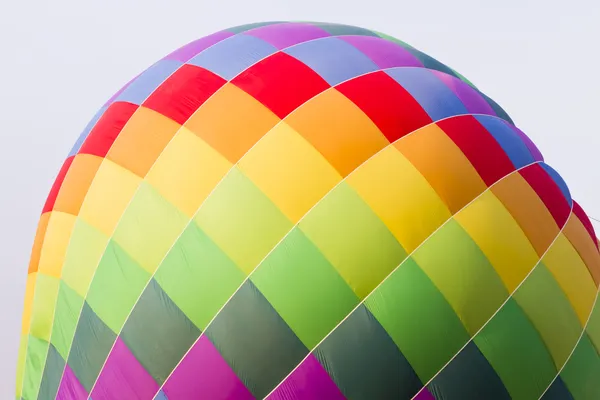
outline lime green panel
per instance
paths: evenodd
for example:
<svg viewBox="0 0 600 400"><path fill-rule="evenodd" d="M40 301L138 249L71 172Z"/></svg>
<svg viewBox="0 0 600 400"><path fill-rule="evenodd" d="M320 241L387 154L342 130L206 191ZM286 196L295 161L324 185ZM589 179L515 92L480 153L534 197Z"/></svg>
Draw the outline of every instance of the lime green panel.
<svg viewBox="0 0 600 400"><path fill-rule="evenodd" d="M561 373L561 377L575 400L591 400L600 399L600 358L588 336L584 334L575 350L563 369Z"/></svg>
<svg viewBox="0 0 600 400"><path fill-rule="evenodd" d="M35 290L35 294L33 302L31 323L30 330L30 334L47 342L50 340L54 310L58 293L59 285L59 280L53 277L38 273Z"/></svg>
<svg viewBox="0 0 600 400"><path fill-rule="evenodd" d="M595 347L600 354L600 302L596 301L592 312L586 328L587 333L591 341Z"/></svg>
<svg viewBox="0 0 600 400"><path fill-rule="evenodd" d="M142 183L127 209L123 215L114 233L114 240L143 268L150 273L154 272L172 245L188 223L189 219L173 205L161 196L153 187L146 183Z"/></svg>
<svg viewBox="0 0 600 400"><path fill-rule="evenodd" d="M202 229L247 275L264 259L267 254L283 237L292 228L292 224L283 214L241 171L234 167L207 199L196 215L195 220Z"/></svg>
<svg viewBox="0 0 600 400"><path fill-rule="evenodd" d="M317 204L300 223L300 227L307 236L320 250L358 296L363 299L395 268L405 259L406 253L385 225L351 187L342 182Z"/></svg>
<svg viewBox="0 0 600 400"><path fill-rule="evenodd" d="M413 258L441 292L452 306L471 335L475 334L508 297L508 292L493 267L480 249L462 227L454 220L450 220L438 231L427 240L414 254Z"/></svg>
<svg viewBox="0 0 600 400"><path fill-rule="evenodd" d="M157 271L155 278L161 287L173 301L200 330L204 329L220 309L245 279L244 273L216 245L195 223L191 223L186 229Z"/></svg>
<svg viewBox="0 0 600 400"><path fill-rule="evenodd" d="M51 338L51 342L65 360L69 352L83 303L83 298L66 284L61 281L58 297Z"/></svg>
<svg viewBox="0 0 600 400"><path fill-rule="evenodd" d="M348 315L359 302L358 298L334 268L302 232L296 228L286 238L267 258L251 277L252 281L309 350L311 349L344 318Z"/></svg>
<svg viewBox="0 0 600 400"><path fill-rule="evenodd" d="M25 371L24 382L21 396L25 399L36 399L38 394L39 388L41 381L43 369L46 359L49 344L46 340L39 339L30 335L28 342Z"/></svg>
<svg viewBox="0 0 600 400"><path fill-rule="evenodd" d="M16 375L16 394L19 399L22 391L23 381L23 372L24 374L26 352L27 348L29 335L21 335L18 356Z"/></svg>
<svg viewBox="0 0 600 400"><path fill-rule="evenodd" d="M82 297L86 295L94 273L108 242L108 237L78 217L75 223L68 248L65 257L61 278Z"/></svg>
<svg viewBox="0 0 600 400"><path fill-rule="evenodd" d="M506 303L473 340L492 366L504 384L513 399L518 400L538 399L551 382L557 372L551 356L538 333L518 304L511 298Z"/></svg>
<svg viewBox="0 0 600 400"><path fill-rule="evenodd" d="M143 269L115 242L110 241L95 275L87 298L87 302L97 315L114 333L118 334L136 302L150 278L149 274Z"/></svg>
<svg viewBox="0 0 600 400"><path fill-rule="evenodd" d="M456 314L443 296L412 258L408 258L364 303L385 329L414 369L422 382L427 382L466 344L470 337Z"/></svg>
<svg viewBox="0 0 600 400"><path fill-rule="evenodd" d="M578 318L569 301L553 276L543 264L539 263L530 275L515 293L513 297L531 321L542 338L552 357L557 368L562 366L571 352L581 333L582 328Z"/></svg>

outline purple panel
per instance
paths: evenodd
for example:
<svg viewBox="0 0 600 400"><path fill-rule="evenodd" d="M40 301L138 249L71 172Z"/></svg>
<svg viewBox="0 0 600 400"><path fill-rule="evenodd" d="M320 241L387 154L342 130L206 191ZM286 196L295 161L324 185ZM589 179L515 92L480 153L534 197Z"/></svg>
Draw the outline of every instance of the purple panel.
<svg viewBox="0 0 600 400"><path fill-rule="evenodd" d="M462 102L470 113L475 114L482 114L496 116L496 114L493 109L483 97L474 89L469 85L461 80L445 73L438 71L431 71L450 88L454 91L457 96Z"/></svg>
<svg viewBox="0 0 600 400"><path fill-rule="evenodd" d="M544 161L543 156L540 151L537 147L533 142L525 133L515 126L507 122L504 122L518 134L526 145L529 150L536 161Z"/></svg>
<svg viewBox="0 0 600 400"><path fill-rule="evenodd" d="M184 63L202 51L226 38L233 36L233 33L226 31L221 31L191 42L167 55L164 59L171 60L177 60Z"/></svg>
<svg viewBox="0 0 600 400"><path fill-rule="evenodd" d="M411 53L400 45L381 38L370 36L342 36L341 39L351 44L367 56L382 69L396 67L408 66L417 67L423 67L423 64Z"/></svg>
<svg viewBox="0 0 600 400"><path fill-rule="evenodd" d="M91 395L94 400L109 400L118 398L129 399L152 399L159 389L159 386L129 350L121 338L118 338L106 363L99 377Z"/></svg>
<svg viewBox="0 0 600 400"><path fill-rule="evenodd" d="M330 34L324 30L316 26L305 23L283 23L264 26L245 32L245 34L254 36L262 39L279 49L283 49L296 44L324 37L330 36Z"/></svg>
<svg viewBox="0 0 600 400"><path fill-rule="evenodd" d="M427 388L423 388L414 398L414 400L436 400L434 396L431 394Z"/></svg>
<svg viewBox="0 0 600 400"><path fill-rule="evenodd" d="M335 400L344 400L344 396L319 362L311 353L291 375L286 378L268 398L270 400L287 400L292 398L296 400L318 400L322 399Z"/></svg>
<svg viewBox="0 0 600 400"><path fill-rule="evenodd" d="M59 387L57 395L56 400L86 400L88 396L88 393L78 380L68 364L65 367L64 373Z"/></svg>
<svg viewBox="0 0 600 400"><path fill-rule="evenodd" d="M173 372L163 386L163 390L169 400L183 400L200 398L217 400L221 399L250 400L254 397L239 379L231 368L206 336L202 335Z"/></svg>

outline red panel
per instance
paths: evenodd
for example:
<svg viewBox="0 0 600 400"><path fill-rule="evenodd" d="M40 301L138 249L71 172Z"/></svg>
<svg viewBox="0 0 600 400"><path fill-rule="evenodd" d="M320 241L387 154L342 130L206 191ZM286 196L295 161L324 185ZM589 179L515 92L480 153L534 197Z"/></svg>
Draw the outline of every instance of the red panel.
<svg viewBox="0 0 600 400"><path fill-rule="evenodd" d="M187 64L182 66L155 90L144 103L144 106L160 113L183 125L194 112L211 96L227 82L224 79L213 73L203 68Z"/></svg>
<svg viewBox="0 0 600 400"><path fill-rule="evenodd" d="M468 115L449 118L438 122L437 124L453 141L461 150L469 160L486 184L489 186L496 182L503 177L514 171L514 166L509 157L490 133L472 116Z"/></svg>
<svg viewBox="0 0 600 400"><path fill-rule="evenodd" d="M596 247L598 247L598 243L595 231L593 226L590 220L585 212L581 206L575 201L573 201L573 212L581 222L585 228L588 232L592 240Z"/></svg>
<svg viewBox="0 0 600 400"><path fill-rule="evenodd" d="M539 164L534 164L521 170L520 173L538 195L553 216L558 226L562 228L566 222L570 213L571 209L561 190L552 178Z"/></svg>
<svg viewBox="0 0 600 400"><path fill-rule="evenodd" d="M326 81L310 68L296 59L284 53L275 53L275 54L259 62L242 73L231 82L254 97L282 119L306 101L330 87Z"/></svg>
<svg viewBox="0 0 600 400"><path fill-rule="evenodd" d="M379 128L389 141L393 142L411 132L431 123L433 121L416 100L400 85L393 79L383 72L377 72L357 77L335 87L357 105Z"/></svg>
<svg viewBox="0 0 600 400"><path fill-rule="evenodd" d="M52 211L53 208L60 189L67 173L74 159L74 155L66 159L63 164L56 178L50 191L42 211L42 214L46 212Z"/></svg>
<svg viewBox="0 0 600 400"><path fill-rule="evenodd" d="M121 131L138 107L137 105L126 102L115 102L110 105L99 119L88 135L78 153L91 154L101 157L105 157L108 151Z"/></svg>

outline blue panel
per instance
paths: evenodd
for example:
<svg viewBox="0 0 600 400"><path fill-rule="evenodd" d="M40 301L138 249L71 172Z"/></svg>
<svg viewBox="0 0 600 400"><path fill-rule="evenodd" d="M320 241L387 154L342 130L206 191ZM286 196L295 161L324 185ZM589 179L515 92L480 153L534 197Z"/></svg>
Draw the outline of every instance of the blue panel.
<svg viewBox="0 0 600 400"><path fill-rule="evenodd" d="M316 72L332 86L360 75L370 72L379 70L379 67L375 64L363 53L349 43L333 37L328 37L303 43L289 48L285 50L286 53L298 59L310 67Z"/></svg>
<svg viewBox="0 0 600 400"><path fill-rule="evenodd" d="M549 175L555 182L562 192L569 205L572 206L572 200L571 196L570 191L566 183L563 179L558 172L548 165L544 163L540 163L541 166Z"/></svg>
<svg viewBox="0 0 600 400"><path fill-rule="evenodd" d="M428 69L420 68L411 68L401 67L387 70L386 73L395 80L409 92L417 101L434 121L438 121L442 119L457 115L468 114L468 110L452 90Z"/></svg>
<svg viewBox="0 0 600 400"><path fill-rule="evenodd" d="M231 80L237 75L255 63L277 51L275 47L259 38L241 34L226 39L208 48L191 59L188 63L205 68L227 80Z"/></svg>
<svg viewBox="0 0 600 400"><path fill-rule="evenodd" d="M521 138L504 120L497 117L487 116L476 116L475 118L485 127L500 145L508 156L515 167L517 169L533 163L535 160L533 156Z"/></svg>
<svg viewBox="0 0 600 400"><path fill-rule="evenodd" d="M126 101L137 105L141 105L153 91L183 64L179 61L175 60L161 60L156 63L146 70L125 89L114 101Z"/></svg>
<svg viewBox="0 0 600 400"><path fill-rule="evenodd" d="M155 396L154 400L169 400L165 393L161 390L161 392L160 390L156 396Z"/></svg>
<svg viewBox="0 0 600 400"><path fill-rule="evenodd" d="M97 122L107 109L109 105L106 105L100 109L92 119L86 126L84 130L83 130L69 153L69 157L75 155L79 150L87 137Z"/></svg>

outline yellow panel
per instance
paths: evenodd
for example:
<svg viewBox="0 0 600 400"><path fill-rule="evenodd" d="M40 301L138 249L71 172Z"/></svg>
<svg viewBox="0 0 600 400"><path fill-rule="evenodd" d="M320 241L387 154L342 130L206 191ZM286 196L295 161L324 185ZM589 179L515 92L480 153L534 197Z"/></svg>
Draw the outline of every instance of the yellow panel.
<svg viewBox="0 0 600 400"><path fill-rule="evenodd" d="M240 168L282 211L292 222L297 223L306 213L313 206L342 179L335 169L301 136L288 125L282 122L264 137L247 155L240 163Z"/></svg>
<svg viewBox="0 0 600 400"><path fill-rule="evenodd" d="M77 154L66 175L57 197L54 209L58 211L62 211L74 215L78 215L81 206L92 181L96 173L102 162L103 158L94 155L84 154Z"/></svg>
<svg viewBox="0 0 600 400"><path fill-rule="evenodd" d="M281 120L260 102L247 93L232 84L227 83L200 107L184 125L192 131L220 153L232 163L236 163L252 146Z"/></svg>
<svg viewBox="0 0 600 400"><path fill-rule="evenodd" d="M597 287L600 281L600 254L591 237L579 219L573 213L564 229L565 234L584 262L593 278Z"/></svg>
<svg viewBox="0 0 600 400"><path fill-rule="evenodd" d="M30 326L31 320L31 312L33 305L34 294L35 284L37 279L38 273L34 272L35 273L29 273L27 276L25 292L24 306L22 316L22 328L21 333L24 335L28 334Z"/></svg>
<svg viewBox="0 0 600 400"><path fill-rule="evenodd" d="M126 168L140 177L144 177L153 164L180 127L178 123L159 113L150 109L141 106L133 115L124 127L107 154L107 158Z"/></svg>
<svg viewBox="0 0 600 400"><path fill-rule="evenodd" d="M486 189L486 185L464 154L445 133L438 125L433 124L422 128L402 138L394 144L420 172L429 182L453 214L461 209Z"/></svg>
<svg viewBox="0 0 600 400"><path fill-rule="evenodd" d="M301 106L286 119L287 123L305 138L345 177L366 160L390 143L364 112L342 94L333 88L320 94Z"/></svg>
<svg viewBox="0 0 600 400"><path fill-rule="evenodd" d="M596 295L596 288L592 279L584 263L565 235L561 233L556 240L543 259L543 262L553 275L565 293L577 314L582 326L586 323Z"/></svg>
<svg viewBox="0 0 600 400"><path fill-rule="evenodd" d="M554 218L538 195L519 173L514 173L507 176L494 185L491 189L492 191L504 205L519 224L527 236L540 257L545 253L559 232L559 228L556 223Z"/></svg>
<svg viewBox="0 0 600 400"><path fill-rule="evenodd" d="M348 178L348 182L359 194L386 225L408 253L412 252L432 233L447 220L451 217L449 210L426 180L417 170L394 146L390 146L376 155L359 168Z"/></svg>
<svg viewBox="0 0 600 400"><path fill-rule="evenodd" d="M154 187L168 200L191 218L200 205L232 166L230 162L187 128L182 127L167 147L154 166L149 172L147 178L148 182Z"/></svg>
<svg viewBox="0 0 600 400"><path fill-rule="evenodd" d="M60 278L64 260L67 249L76 219L75 215L54 211L51 216L46 233L46 237L41 252L39 266L39 271L47 275Z"/></svg>
<svg viewBox="0 0 600 400"><path fill-rule="evenodd" d="M49 220L52 212L47 212L42 214L38 223L38 224L34 241L32 248L28 271L30 273L38 271L40 257L43 244Z"/></svg>
<svg viewBox="0 0 600 400"><path fill-rule="evenodd" d="M118 221L139 185L141 181L139 177L122 167L114 163L109 160L105 159L98 171L81 208L80 217L109 237L114 230Z"/></svg>
<svg viewBox="0 0 600 400"><path fill-rule="evenodd" d="M509 291L513 292L539 260L537 253L515 220L494 194L489 190L454 217L477 244L491 263Z"/></svg>

